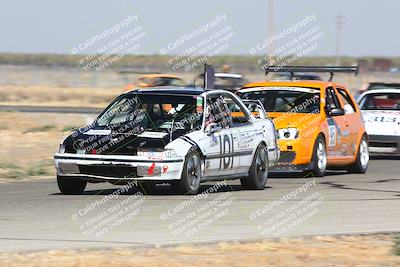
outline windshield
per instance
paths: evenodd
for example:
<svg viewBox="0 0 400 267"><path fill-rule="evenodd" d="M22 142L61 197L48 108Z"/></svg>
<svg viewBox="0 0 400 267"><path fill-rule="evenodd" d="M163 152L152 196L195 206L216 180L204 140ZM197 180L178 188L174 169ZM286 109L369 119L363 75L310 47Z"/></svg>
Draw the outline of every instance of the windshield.
<svg viewBox="0 0 400 267"><path fill-rule="evenodd" d="M371 94L368 94L364 96L360 102L360 106L361 110L400 110L400 93L375 93Z"/></svg>
<svg viewBox="0 0 400 267"><path fill-rule="evenodd" d="M320 91L308 88L290 88L286 87L282 90L276 87L267 87L270 89L266 90L253 92L243 93L241 97L244 99L257 99L261 101L265 108L267 112L280 112L303 113L320 113Z"/></svg>
<svg viewBox="0 0 400 267"><path fill-rule="evenodd" d="M202 113L196 112L196 96L162 95L141 95L131 94L129 95L124 95L118 98L97 118L96 123L99 126L108 126L112 127L121 125L132 124L138 126L144 130L159 131L167 131L171 129L188 131L200 127L202 122Z"/></svg>

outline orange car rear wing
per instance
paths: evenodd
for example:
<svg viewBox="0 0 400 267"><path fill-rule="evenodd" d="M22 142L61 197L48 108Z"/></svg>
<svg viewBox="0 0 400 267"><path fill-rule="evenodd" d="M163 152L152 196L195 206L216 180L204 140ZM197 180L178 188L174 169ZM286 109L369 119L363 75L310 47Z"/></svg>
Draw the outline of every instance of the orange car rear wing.
<svg viewBox="0 0 400 267"><path fill-rule="evenodd" d="M293 80L294 74L294 73L301 72L305 73L309 72L320 73L330 73L330 76L329 81L332 81L334 73L354 73L356 76L359 72L359 67L358 65L356 66L268 66L265 70L265 75L267 75L271 72L280 73L290 73Z"/></svg>

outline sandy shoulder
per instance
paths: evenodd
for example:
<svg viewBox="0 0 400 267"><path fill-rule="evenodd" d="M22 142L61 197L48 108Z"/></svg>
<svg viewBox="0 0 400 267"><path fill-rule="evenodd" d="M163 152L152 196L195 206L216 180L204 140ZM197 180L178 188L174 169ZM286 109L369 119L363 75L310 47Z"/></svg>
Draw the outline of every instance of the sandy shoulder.
<svg viewBox="0 0 400 267"><path fill-rule="evenodd" d="M102 266L118 267L123 266L247 266L297 266L301 267L320 266L369 266L373 267L382 266L400 266L400 257L393 254L393 235L377 235L330 237L317 237L302 239L285 239L277 241L267 241L251 243L222 243L211 245L197 245L193 246L187 245L163 248L138 249L82 250L72 250L62 251L55 250L38 252L0 253L0 266L83 266L87 267Z"/></svg>

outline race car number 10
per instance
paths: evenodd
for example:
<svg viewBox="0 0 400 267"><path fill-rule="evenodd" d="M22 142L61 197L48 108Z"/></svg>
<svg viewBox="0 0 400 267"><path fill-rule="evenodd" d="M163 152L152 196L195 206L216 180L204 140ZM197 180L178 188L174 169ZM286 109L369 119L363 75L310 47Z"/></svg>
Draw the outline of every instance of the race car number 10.
<svg viewBox="0 0 400 267"><path fill-rule="evenodd" d="M229 137L229 135L219 136L220 150L220 160L219 169L226 169L231 168L233 167L234 155L233 157L234 149L233 138L232 133Z"/></svg>

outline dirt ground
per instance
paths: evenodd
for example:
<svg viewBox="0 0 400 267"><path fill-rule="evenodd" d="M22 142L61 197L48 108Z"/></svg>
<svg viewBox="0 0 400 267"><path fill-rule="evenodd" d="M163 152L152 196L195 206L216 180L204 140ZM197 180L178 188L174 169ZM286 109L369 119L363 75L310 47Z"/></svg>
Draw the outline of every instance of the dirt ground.
<svg viewBox="0 0 400 267"><path fill-rule="evenodd" d="M54 176L55 172L53 164L53 155L58 149L60 142L70 131L70 129L86 125L94 116L78 114L57 114L35 113L0 112L0 181L6 181L23 179L31 177L35 177Z"/></svg>
<svg viewBox="0 0 400 267"><path fill-rule="evenodd" d="M112 267L133 266L231 266L293 266L300 267L339 266L388 267L400 266L400 257L394 253L394 235L385 234L376 235L332 237L326 236L308 238L286 239L275 241L265 241L250 243L236 243L232 242L207 245L185 245L163 248L153 248L139 249L131 248L92 250L80 250L28 252L22 252L0 253L0 266L18 267L23 266L29 267L37 266L46 267L50 266L63 267L72 266L81 267L108 266Z"/></svg>
<svg viewBox="0 0 400 267"><path fill-rule="evenodd" d="M124 91L127 84L137 82L138 74L129 82L117 76L108 77L119 85L111 87L97 87L96 86L90 87L64 86L60 85L48 84L44 78L37 78L42 84L29 85L23 84L17 80L12 80L12 84L6 85L0 84L0 105L35 105L58 106L96 107L105 107L113 99ZM364 73L357 76L349 74L337 74L334 80L347 86L350 90L354 92L362 87L366 83L375 81L394 82L399 82L399 75L388 73ZM267 78L261 73L248 73L244 75L248 81L262 81ZM184 79L187 83L192 82L194 75L186 73L177 74ZM328 79L327 73L320 76L324 79ZM24 77L16 72L14 79L18 77ZM66 72L63 76L69 77L70 73Z"/></svg>
<svg viewBox="0 0 400 267"><path fill-rule="evenodd" d="M55 106L70 107L68 106L77 107L106 107L113 99L124 91L122 88L112 89L80 88L55 87L49 86L28 86L6 85L2 85L0 88L0 105L8 105Z"/></svg>

